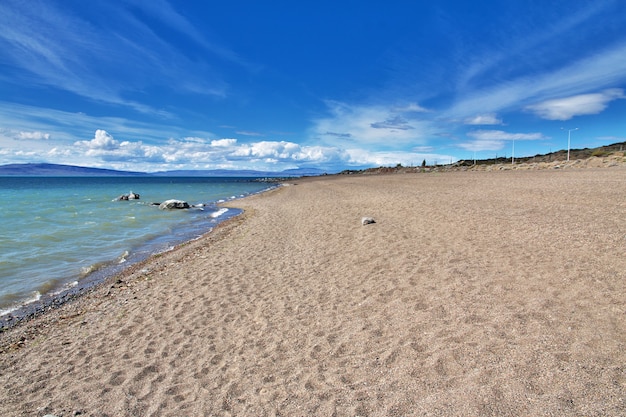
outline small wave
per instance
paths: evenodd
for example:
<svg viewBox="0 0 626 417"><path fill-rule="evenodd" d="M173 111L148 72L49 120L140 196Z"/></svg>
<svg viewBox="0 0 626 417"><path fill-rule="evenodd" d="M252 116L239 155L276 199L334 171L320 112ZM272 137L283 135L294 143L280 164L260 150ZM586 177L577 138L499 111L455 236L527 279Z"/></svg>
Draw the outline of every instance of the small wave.
<svg viewBox="0 0 626 417"><path fill-rule="evenodd" d="M32 296L21 303L0 311L0 316L3 316L12 312L24 306L38 301L41 299L42 295L39 291L33 291Z"/></svg>
<svg viewBox="0 0 626 417"><path fill-rule="evenodd" d="M81 270L81 274L79 274L83 277L94 271L96 269L92 266L87 266L89 267L82 267Z"/></svg>
<svg viewBox="0 0 626 417"><path fill-rule="evenodd" d="M61 294L70 289L75 287L80 283L77 281L73 281L66 284L60 289L56 291L51 293L52 296L56 296Z"/></svg>
<svg viewBox="0 0 626 417"><path fill-rule="evenodd" d="M228 208L222 208L217 211L212 213L211 213L210 217L215 218L217 218L221 216L227 212L228 212Z"/></svg>
<svg viewBox="0 0 626 417"><path fill-rule="evenodd" d="M176 247L177 246L170 245L165 247L160 250L156 251L155 254L161 254L169 252L175 249Z"/></svg>
<svg viewBox="0 0 626 417"><path fill-rule="evenodd" d="M80 270L80 278L84 278L91 274L92 273L100 269L104 266L105 266L105 263L101 262L97 263L95 263L89 266L83 267Z"/></svg>
<svg viewBox="0 0 626 417"><path fill-rule="evenodd" d="M124 253L118 258L118 262L119 264L124 263L126 262L129 255L130 254L129 251L124 251Z"/></svg>

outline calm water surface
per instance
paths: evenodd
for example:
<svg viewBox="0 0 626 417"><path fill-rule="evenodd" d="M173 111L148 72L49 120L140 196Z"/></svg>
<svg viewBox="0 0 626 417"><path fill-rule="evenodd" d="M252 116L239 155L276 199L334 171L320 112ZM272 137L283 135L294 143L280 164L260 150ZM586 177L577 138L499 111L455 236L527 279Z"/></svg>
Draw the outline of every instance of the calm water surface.
<svg viewBox="0 0 626 417"><path fill-rule="evenodd" d="M157 177L15 177L0 177L0 315L9 312L18 306L47 294L61 291L74 285L99 270L132 263L149 255L167 250L176 244L193 239L207 232L220 221L238 212L217 207L215 203L263 191L269 187L266 183L241 178ZM149 203L163 201L176 198L203 207L186 210L164 211ZM115 201L118 196L132 191L141 195L139 200Z"/></svg>

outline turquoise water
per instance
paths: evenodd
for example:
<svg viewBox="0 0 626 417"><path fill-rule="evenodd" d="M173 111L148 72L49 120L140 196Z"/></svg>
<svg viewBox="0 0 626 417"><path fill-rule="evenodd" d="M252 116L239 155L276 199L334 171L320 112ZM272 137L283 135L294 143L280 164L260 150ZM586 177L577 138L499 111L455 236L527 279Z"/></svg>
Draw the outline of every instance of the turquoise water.
<svg viewBox="0 0 626 417"><path fill-rule="evenodd" d="M201 236L222 220L237 213L234 209L228 210L216 207L216 203L259 192L269 187L267 183L237 178L127 177L0 177L0 315L5 314L26 303L38 300L42 296L62 292L105 270L112 272L152 254L167 250L175 245ZM199 207L186 210L161 210L150 203L163 201L177 198ZM131 192L140 194L140 200L116 201L117 196Z"/></svg>

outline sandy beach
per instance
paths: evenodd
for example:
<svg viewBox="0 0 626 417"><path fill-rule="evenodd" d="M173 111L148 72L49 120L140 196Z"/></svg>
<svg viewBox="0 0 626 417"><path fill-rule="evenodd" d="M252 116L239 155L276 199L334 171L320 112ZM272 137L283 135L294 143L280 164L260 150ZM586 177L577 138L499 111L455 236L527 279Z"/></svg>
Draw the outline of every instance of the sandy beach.
<svg viewBox="0 0 626 417"><path fill-rule="evenodd" d="M282 188L231 203L246 211L202 238L135 266L89 294L0 335L0 415L9 416L343 416L626 416L626 166L604 168L331 176L291 181ZM363 216L372 217L377 223L361 225Z"/></svg>

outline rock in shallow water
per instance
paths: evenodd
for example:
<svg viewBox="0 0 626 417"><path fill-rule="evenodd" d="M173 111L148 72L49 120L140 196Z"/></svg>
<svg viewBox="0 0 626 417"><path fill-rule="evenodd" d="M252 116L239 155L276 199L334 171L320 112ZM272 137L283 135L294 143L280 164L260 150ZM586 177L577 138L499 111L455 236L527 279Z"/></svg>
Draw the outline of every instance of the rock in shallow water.
<svg viewBox="0 0 626 417"><path fill-rule="evenodd" d="M190 208L190 206L186 201L176 200L172 200L174 199L170 200L167 200L161 203L160 202L159 208L164 210L167 209L186 209Z"/></svg>

